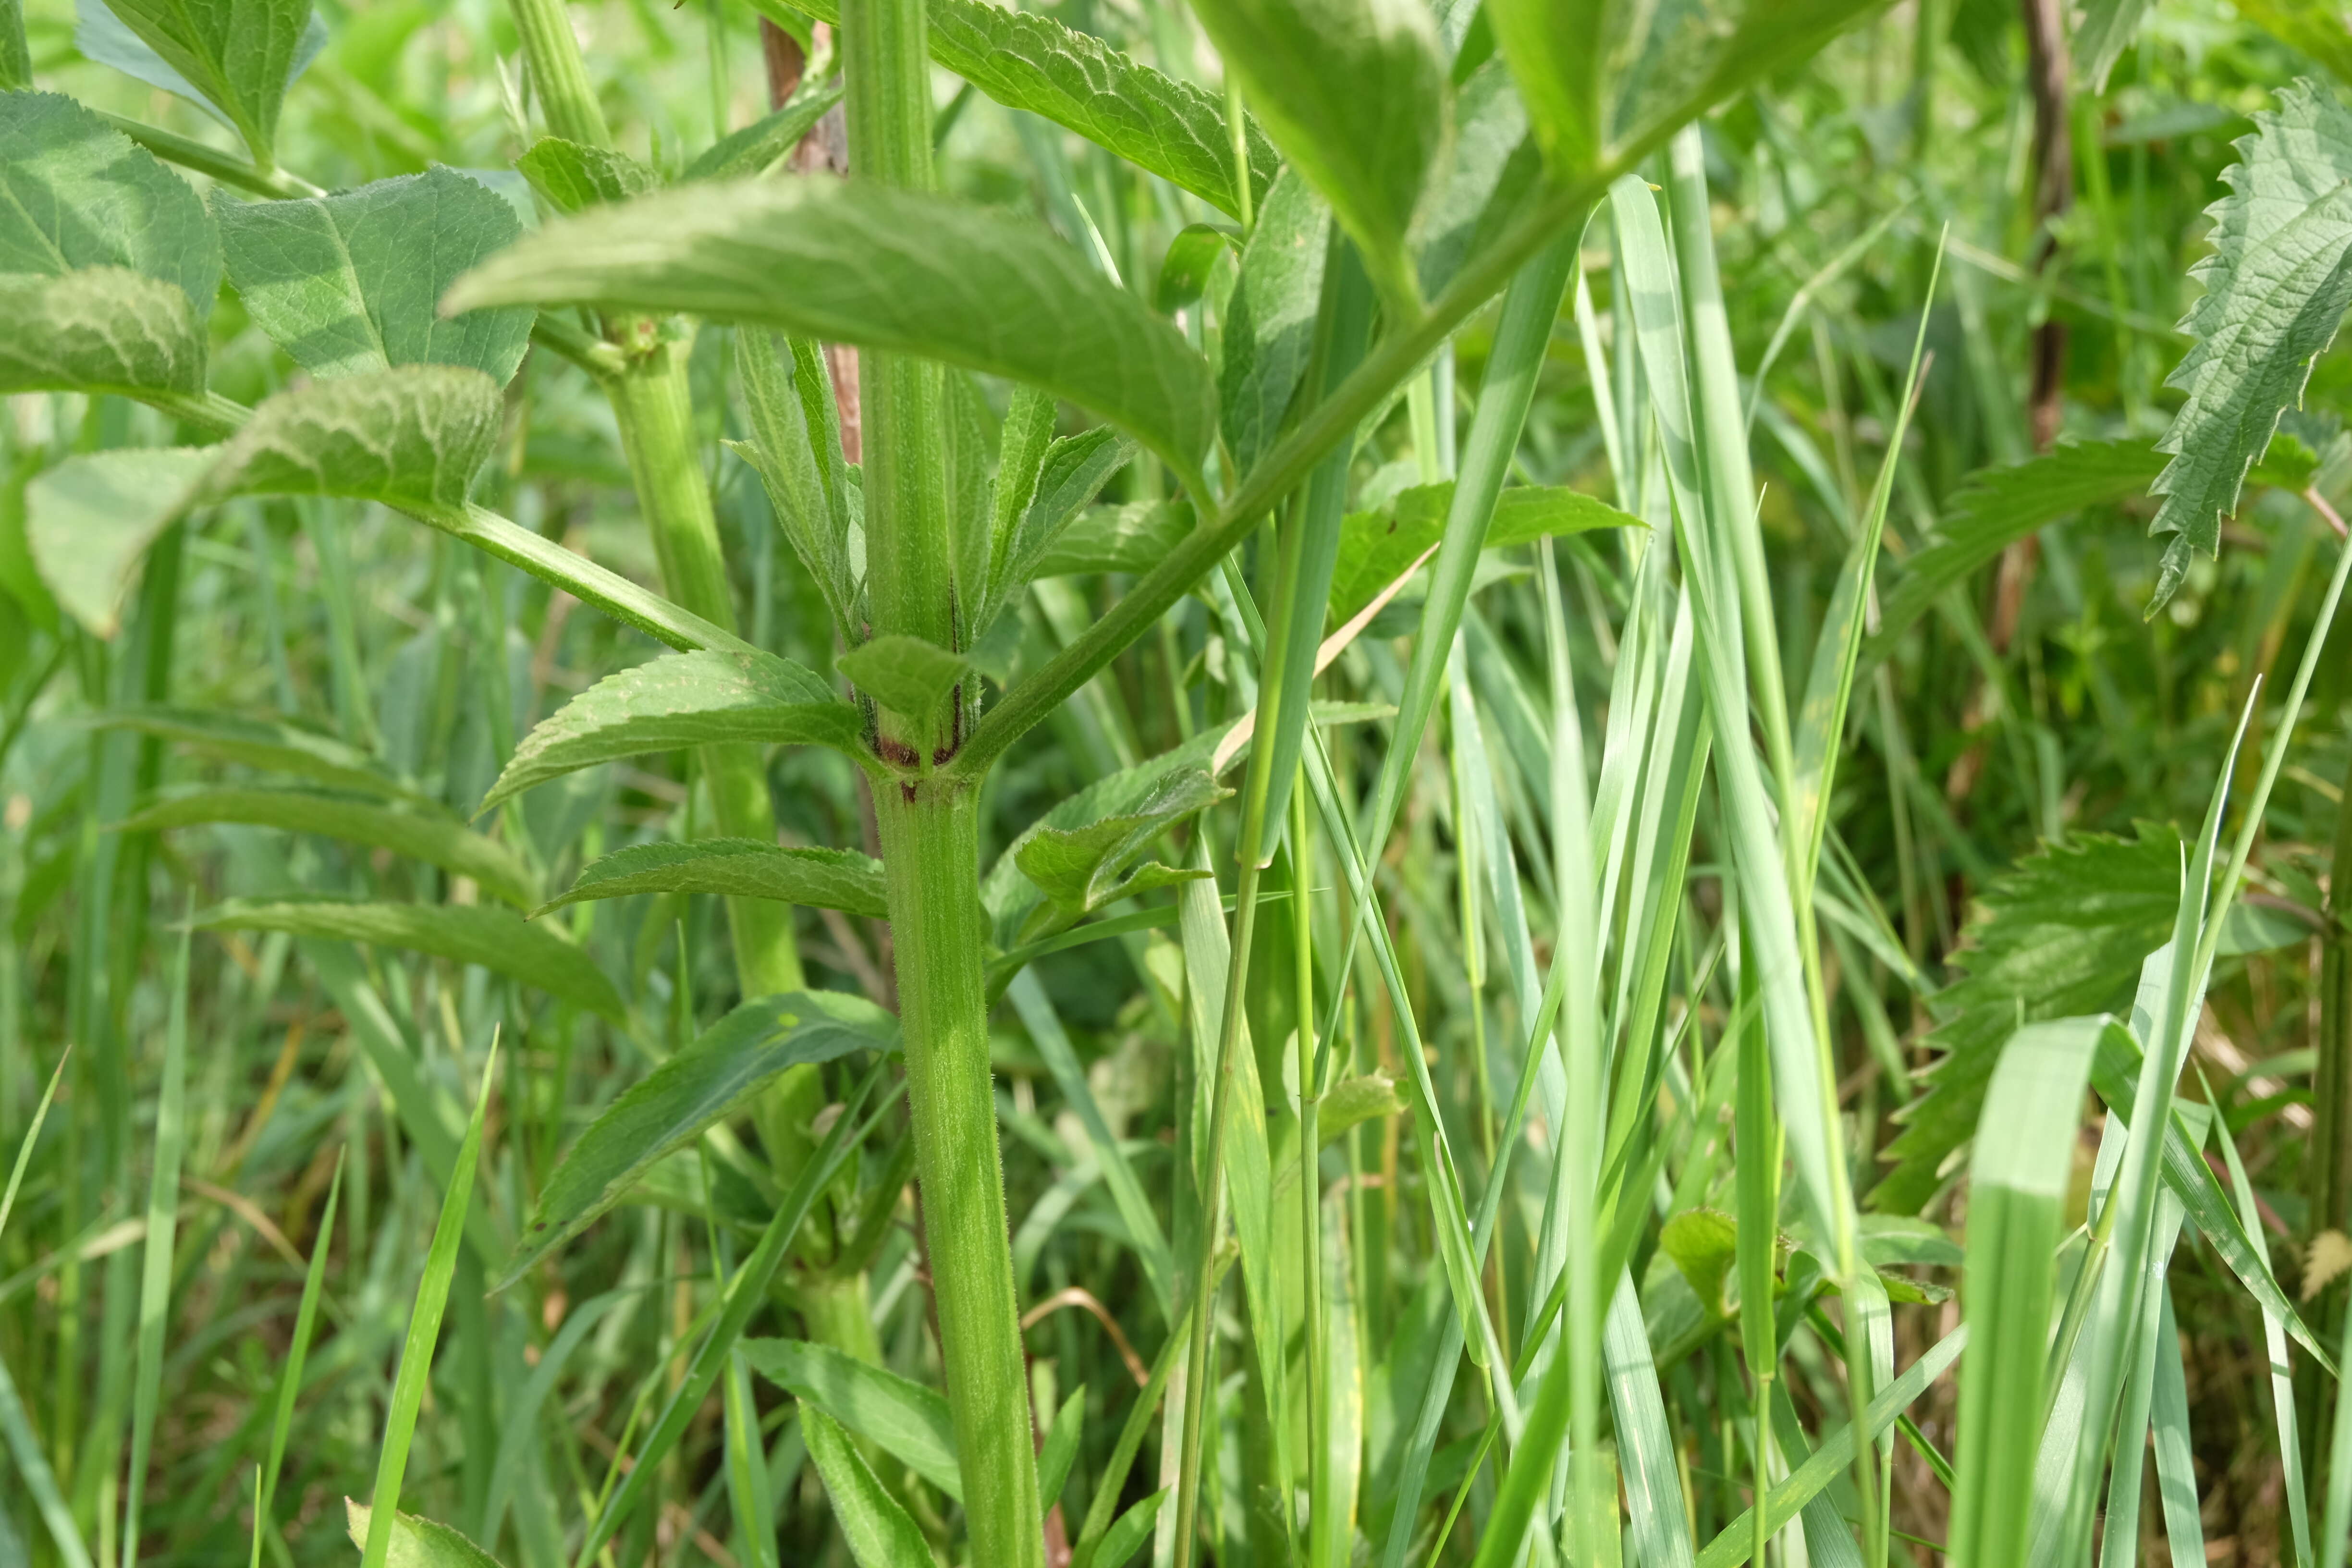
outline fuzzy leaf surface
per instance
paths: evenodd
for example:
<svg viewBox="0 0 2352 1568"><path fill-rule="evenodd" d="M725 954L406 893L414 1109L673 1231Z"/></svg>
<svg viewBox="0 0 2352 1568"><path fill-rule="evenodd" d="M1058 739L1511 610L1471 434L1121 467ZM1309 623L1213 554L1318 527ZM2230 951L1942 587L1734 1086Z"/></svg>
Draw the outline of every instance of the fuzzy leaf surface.
<svg viewBox="0 0 2352 1568"><path fill-rule="evenodd" d="M2205 289L2181 323L2194 342L2167 382L2188 395L2157 449L2172 458L2151 489L2162 499L2150 536L2168 535L2149 615L2172 597L2196 553L2218 556L2221 519L2236 510L2242 483L2289 405L2299 405L2315 360L2331 343L2352 297L2352 114L2306 78L2281 90L2278 110L2255 114L2256 132L2235 142L2241 159L2221 175L2232 193L2211 206L2213 253L2190 270Z"/></svg>
<svg viewBox="0 0 2352 1568"><path fill-rule="evenodd" d="M550 1175L504 1278L514 1279L614 1205L662 1159L734 1110L790 1066L835 1060L856 1049L896 1049L898 1021L869 1002L845 993L801 992L768 996L740 1005L621 1095L591 1124Z"/></svg>
<svg viewBox="0 0 2352 1568"><path fill-rule="evenodd" d="M1406 238L1433 163L1447 134L1447 74L1431 13L1419 0L1198 0L1193 9L1227 66L1239 74L1249 102L1288 159L1326 197L1339 221L1361 248L1373 279L1391 300L1417 299L1418 286L1407 256Z"/></svg>
<svg viewBox="0 0 2352 1568"><path fill-rule="evenodd" d="M1158 865L1145 866L1122 880L1122 875L1166 828L1234 793L1217 784L1207 770L1195 767L1171 771L1135 808L1076 828L1045 827L1023 841L1013 858L1023 872L1045 895L1053 912L1042 910L1030 921L1033 928L1051 921L1066 924L1108 903L1202 873L1176 871Z"/></svg>
<svg viewBox="0 0 2352 1568"><path fill-rule="evenodd" d="M208 320L221 276L221 245L203 202L185 182L88 109L62 95L23 91L0 94L0 272L57 276L85 268L124 267L179 288L198 322Z"/></svg>
<svg viewBox="0 0 2352 1568"><path fill-rule="evenodd" d="M917 720L929 717L948 697L970 668L968 658L918 637L903 634L886 634L866 642L836 660L837 668L860 689L890 710Z"/></svg>
<svg viewBox="0 0 2352 1568"><path fill-rule="evenodd" d="M824 1413L846 1430L880 1447L951 1498L961 1500L961 1480L947 1399L938 1392L824 1345L802 1341L770 1339L745 1341L740 1347L748 1363L762 1375Z"/></svg>
<svg viewBox="0 0 2352 1568"><path fill-rule="evenodd" d="M801 1424L811 1458L816 1466L832 1505L834 1517L858 1568L924 1568L933 1562L924 1535L898 1500L881 1485L859 1452L833 1420L821 1410L803 1406Z"/></svg>
<svg viewBox="0 0 2352 1568"><path fill-rule="evenodd" d="M1916 1213L1937 1191L1949 1156L1971 1137L2002 1045L2017 1028L2021 997L2026 1023L2096 1013L2129 992L2146 956L2169 937L2180 895L2179 839L2170 828L2142 823L2134 840L2086 834L2024 858L1986 886L1953 963L1965 973L1928 1003L1937 1023L1927 1042L1942 1054L1922 1073L1921 1093L1897 1115L1904 1130L1884 1151L1894 1165L1869 1195L1872 1207L1889 1213Z"/></svg>
<svg viewBox="0 0 2352 1568"><path fill-rule="evenodd" d="M515 166L539 193L560 210L572 213L594 205L622 202L660 188L663 183L658 173L624 153L551 136L541 139L517 161Z"/></svg>
<svg viewBox="0 0 2352 1568"><path fill-rule="evenodd" d="M533 918L572 903L644 893L674 891L767 899L880 918L887 914L881 864L860 852L811 847L789 847L746 839L713 838L684 843L654 843L631 847L588 863L568 890L532 911Z"/></svg>
<svg viewBox="0 0 2352 1568"><path fill-rule="evenodd" d="M406 950L487 968L615 1022L625 1021L626 1006L601 969L580 947L544 927L529 924L518 914L485 906L355 902L333 899L231 899L196 916L195 929L284 931L296 936L334 939Z"/></svg>
<svg viewBox="0 0 2352 1568"><path fill-rule="evenodd" d="M534 313L526 306L483 310L445 320L436 312L440 297L462 272L515 241L522 231L512 206L477 180L436 165L419 174L395 177L324 197L266 202L214 201L229 276L256 323L302 366L320 377L344 376L396 365L433 363L471 367L502 385L511 378L528 342Z"/></svg>
<svg viewBox="0 0 2352 1568"><path fill-rule="evenodd" d="M114 15L231 123L261 165L272 162L279 110L291 79L306 58L305 47L312 21L310 0L106 0Z"/></svg>
<svg viewBox="0 0 2352 1568"><path fill-rule="evenodd" d="M169 796L137 812L118 825L122 831L136 832L216 824L243 824L316 835L386 850L474 880L486 893L527 909L536 900L536 879L516 854L507 847L468 828L446 813L398 809L349 796L288 788L208 788Z"/></svg>
<svg viewBox="0 0 2352 1568"><path fill-rule="evenodd" d="M835 391L822 349L814 342L748 328L738 336L738 363L752 438L730 445L758 471L784 534L824 595L845 638L862 627L865 620L862 508L844 459Z"/></svg>
<svg viewBox="0 0 2352 1568"><path fill-rule="evenodd" d="M839 700L821 676L787 659L708 649L664 656L604 679L525 735L477 812L488 810L527 788L575 769L647 752L728 742L827 744L855 753L863 723L856 710Z"/></svg>
<svg viewBox="0 0 2352 1568"><path fill-rule="evenodd" d="M205 392L207 348L205 330L180 288L129 268L109 266L49 276L21 274L0 275L0 393L53 390L138 395L156 390L194 397Z"/></svg>
<svg viewBox="0 0 2352 1568"><path fill-rule="evenodd" d="M1045 543L1028 574L1028 580L1110 571L1146 574L1191 533L1196 522L1192 506L1179 500L1138 502L1086 508Z"/></svg>
<svg viewBox="0 0 2352 1568"><path fill-rule="evenodd" d="M189 503L210 504L248 495L317 495L364 500L433 514L461 510L471 481L497 441L502 415L498 384L480 371L443 364L407 364L369 374L314 382L265 400L244 428L225 444Z"/></svg>
<svg viewBox="0 0 2352 1568"><path fill-rule="evenodd" d="M1208 366L1174 329L1037 223L937 196L825 176L782 176L751 182L702 184L552 223L467 275L446 297L451 310L524 302L689 314L766 325L829 342L913 353L1032 384L1088 408L1125 428L1188 475L1197 470L1212 442L1217 415Z"/></svg>
<svg viewBox="0 0 2352 1568"><path fill-rule="evenodd" d="M1222 98L1196 85L1177 80L1040 13L1010 9L980 0L929 0L931 58L1003 105L1037 114L1184 189L1230 216L1238 216L1231 136ZM1253 121L1245 126L1255 207L1276 176L1282 155ZM812 0L797 8L828 24L839 22L838 0Z"/></svg>

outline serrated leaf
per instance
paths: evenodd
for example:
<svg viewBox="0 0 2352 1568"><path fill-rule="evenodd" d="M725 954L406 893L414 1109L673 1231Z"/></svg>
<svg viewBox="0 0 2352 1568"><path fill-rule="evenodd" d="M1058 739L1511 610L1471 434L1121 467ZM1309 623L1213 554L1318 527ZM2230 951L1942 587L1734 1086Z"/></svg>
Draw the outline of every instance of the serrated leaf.
<svg viewBox="0 0 2352 1568"><path fill-rule="evenodd" d="M512 849L469 829L446 813L397 809L348 796L282 788L203 788L158 800L115 825L124 832L139 832L216 824L242 824L317 835L387 850L473 880L486 893L527 909L536 900L536 879Z"/></svg>
<svg viewBox="0 0 2352 1568"><path fill-rule="evenodd" d="M1038 12L1010 9L980 0L928 0L930 58L1004 106L1038 114L1184 189L1230 216L1238 216L1231 135L1222 98L1194 85L1173 79ZM1281 163L1275 146L1253 121L1245 127L1255 198L1261 202ZM812 0L797 8L828 24L839 22L838 0Z"/></svg>
<svg viewBox="0 0 2352 1568"><path fill-rule="evenodd" d="M731 445L759 473L785 537L822 592L845 639L862 630L865 623L862 512L857 493L847 476L831 376L819 344L757 329L747 329L739 335L737 359L753 438Z"/></svg>
<svg viewBox="0 0 2352 1568"><path fill-rule="evenodd" d="M480 371L443 364L406 364L369 374L313 383L264 400L244 428L219 448L217 460L191 498L191 504L211 504L247 495L310 494L373 500L428 514L462 510L471 481L498 440L502 413L499 386Z"/></svg>
<svg viewBox="0 0 2352 1568"><path fill-rule="evenodd" d="M2255 114L2256 132L2235 142L2241 160L2221 175L2232 194L2211 205L2213 254L2190 270L2206 289L2181 322L2193 343L2167 382L2188 395L2157 449L2173 458L2151 488L2162 500L2150 535L2169 535L2148 614L2170 599L2196 553L2218 556L2221 519L2236 510L2244 477L2269 442L2283 410L2300 402L2314 361L2332 342L2352 297L2352 114L2306 78L2281 90L2279 110Z"/></svg>
<svg viewBox="0 0 2352 1568"><path fill-rule="evenodd" d="M1238 278L1223 316L1218 384L1224 439L1239 470L1245 475L1272 446L1311 356L1330 221L1329 208L1296 171L1286 171L1274 184L1243 252Z"/></svg>
<svg viewBox="0 0 2352 1568"><path fill-rule="evenodd" d="M1970 1139L2000 1049L2021 1021L2032 1022L2097 1012L2128 993L2146 955L2169 937L2180 898L2180 840L2170 828L2143 823L2135 840L2079 833L2062 845L2025 858L1985 886L1953 962L1963 976L1928 1000L1937 1025L1926 1040L1939 1057L1920 1074L1921 1092L1896 1115L1904 1129L1883 1151L1894 1166L1870 1194L1871 1206L1890 1213L1916 1213L1937 1192L1952 1154Z"/></svg>
<svg viewBox="0 0 2352 1568"><path fill-rule="evenodd" d="M760 120L727 136L698 156L685 170L681 180L726 179L768 173L790 153L824 116L843 100L843 84L837 77L820 79L804 79L785 103Z"/></svg>
<svg viewBox="0 0 2352 1568"><path fill-rule="evenodd" d="M1204 768L1182 768L1169 772L1135 808L1076 828L1045 827L1024 839L1013 855L1020 870L1045 895L1050 907L1033 915L1023 939L1034 939L1049 924L1068 924L1103 905L1197 875L1152 865L1122 880L1125 872L1169 826L1234 793L1219 785Z"/></svg>
<svg viewBox="0 0 2352 1568"><path fill-rule="evenodd" d="M2068 442L2019 464L1981 469L1969 476L1944 509L1934 533L1904 562L1900 579L1883 605L1877 627L1866 644L1861 659L1871 664L1886 657L1898 638L1928 611L1940 595L1996 558L2007 545L2084 508L2119 502L2145 493L2163 467L2163 458L2142 441Z"/></svg>
<svg viewBox="0 0 2352 1568"><path fill-rule="evenodd" d="M159 533L184 512L185 499L216 458L209 449L119 449L73 456L34 478L25 491L26 542L42 579L61 606L98 637L111 638L119 628L119 608L145 552Z"/></svg>
<svg viewBox="0 0 2352 1568"><path fill-rule="evenodd" d="M707 649L656 658L599 682L526 734L477 812L485 812L536 784L577 769L646 752L730 742L826 744L858 756L863 723L856 710L839 700L821 676L788 660L747 653Z"/></svg>
<svg viewBox="0 0 2352 1568"><path fill-rule="evenodd" d="M833 1515L858 1568L927 1568L933 1561L925 1537L896 1499L881 1485L856 1449L824 1412L803 1405L802 1413L803 1434L833 1507Z"/></svg>
<svg viewBox="0 0 2352 1568"><path fill-rule="evenodd" d="M0 393L61 390L139 395L154 390L197 397L205 390L206 335L181 288L123 267L81 268L57 276L0 275Z"/></svg>
<svg viewBox="0 0 2352 1568"><path fill-rule="evenodd" d="M258 166L271 167L279 110L290 80L307 58L304 49L313 22L310 0L107 0L112 13L205 100L219 110L246 142Z"/></svg>
<svg viewBox="0 0 2352 1568"><path fill-rule="evenodd" d="M1030 496L1011 540L1009 557L997 564L992 582L994 591L983 610L992 617L1003 600L1040 574L1039 569L1067 529L1108 482L1135 455L1135 446L1107 427L1097 427L1075 437L1054 440L1044 454Z"/></svg>
<svg viewBox="0 0 2352 1568"><path fill-rule="evenodd" d="M1690 0L1666 6L1638 0L1499 0L1486 11L1548 160L1558 178L1573 179L1634 147L1656 144L1668 132L1749 84L1811 53L1883 0Z"/></svg>
<svg viewBox="0 0 2352 1568"><path fill-rule="evenodd" d="M1404 244L1432 165L1447 134L1447 72L1429 8L1418 0L1197 0L1192 9L1219 50L1226 69L1238 74L1250 105L1291 163L1312 182L1364 254L1372 279L1391 300L1416 300L1418 289Z"/></svg>
<svg viewBox="0 0 2352 1568"><path fill-rule="evenodd" d="M587 146L561 137L542 137L516 162L515 167L538 193L562 212L575 212L598 204L619 203L661 188L663 182L658 173L627 155L609 148Z"/></svg>
<svg viewBox="0 0 2352 1568"><path fill-rule="evenodd" d="M684 843L655 843L630 847L587 864L567 891L531 911L532 918L576 902L646 893L674 891L767 899L880 918L887 914L883 872L879 862L855 851L776 846L748 839L713 838Z"/></svg>
<svg viewBox="0 0 2352 1568"><path fill-rule="evenodd" d="M504 1279L511 1281L614 1206L662 1159L744 1103L778 1075L794 1065L832 1061L856 1050L888 1051L897 1048L898 1022L873 1004L841 992L796 992L765 997L740 1005L621 1095L592 1123L549 1176Z"/></svg>
<svg viewBox="0 0 2352 1568"><path fill-rule="evenodd" d="M826 341L909 353L1032 384L1088 408L1129 430L1188 477L1197 472L1213 437L1216 405L1207 365L1174 329L1036 223L937 196L830 177L780 176L755 182L703 184L554 222L468 274L446 297L450 310L525 301L688 314L767 325Z"/></svg>
<svg viewBox="0 0 2352 1568"><path fill-rule="evenodd" d="M879 1447L952 1499L961 1501L961 1479L948 1403L939 1393L827 1346L802 1341L764 1339L742 1341L740 1350L752 1370L822 1412L848 1431Z"/></svg>
<svg viewBox="0 0 2352 1568"><path fill-rule="evenodd" d="M322 898L229 900L194 917L194 929L284 931L296 936L335 939L411 951L487 968L617 1023L626 1022L626 1007L610 981L582 949L547 928L527 923L520 915L487 906L373 903Z"/></svg>
<svg viewBox="0 0 2352 1568"><path fill-rule="evenodd" d="M526 306L480 310L445 320L436 312L442 293L467 268L512 243L522 231L512 206L476 180L436 165L419 174L393 178L320 198L244 203L222 194L214 199L228 273L254 321L302 366L320 377L343 376L404 364L433 363L471 367L502 386L513 374L527 344L534 313Z"/></svg>
<svg viewBox="0 0 2352 1568"><path fill-rule="evenodd" d="M261 770L289 773L341 789L360 791L381 797L432 803L366 753L336 738L277 719L261 719L215 711L157 706L108 710L88 720L93 728L127 730L192 747L201 752Z"/></svg>
<svg viewBox="0 0 2352 1568"><path fill-rule="evenodd" d="M495 1559L456 1529L413 1514L396 1511L391 1532L391 1542L385 1561L386 1568L499 1568ZM347 1533L354 1545L364 1549L373 1516L372 1509L346 1497Z"/></svg>
<svg viewBox="0 0 2352 1568"><path fill-rule="evenodd" d="M890 710L913 720L929 719L950 696L969 668L969 658L908 634L887 634L872 639L839 658L835 667L861 690Z"/></svg>
<svg viewBox="0 0 2352 1568"><path fill-rule="evenodd" d="M208 320L221 276L221 244L203 202L187 184L90 110L61 95L22 91L0 94L0 272L57 276L89 267L123 267L179 288L199 323Z"/></svg>
<svg viewBox="0 0 2352 1568"><path fill-rule="evenodd" d="M1388 509L1349 515L1345 521L1329 604L1333 619L1346 621L1360 610L1442 537L1454 486L1449 481L1402 490ZM1517 487L1501 491L1485 542L1488 551L1529 543L1543 536L1562 536L1612 527L1646 528L1646 523L1596 499L1566 487Z"/></svg>
<svg viewBox="0 0 2352 1568"><path fill-rule="evenodd" d="M1192 532L1196 517L1191 505L1180 500L1137 502L1085 509L1047 542L1028 574L1030 580L1066 575L1114 571L1141 574L1148 572Z"/></svg>

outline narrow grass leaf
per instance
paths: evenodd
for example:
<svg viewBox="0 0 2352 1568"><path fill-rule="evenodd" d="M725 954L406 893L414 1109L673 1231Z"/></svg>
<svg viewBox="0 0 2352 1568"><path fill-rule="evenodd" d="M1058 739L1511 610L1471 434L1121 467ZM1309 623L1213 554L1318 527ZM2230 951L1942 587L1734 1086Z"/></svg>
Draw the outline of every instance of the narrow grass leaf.
<svg viewBox="0 0 2352 1568"><path fill-rule="evenodd" d="M1208 366L1171 327L1034 223L935 196L830 177L782 177L760 182L702 185L554 222L468 273L444 300L452 311L516 302L686 312L921 355L1028 383L1089 408L1126 428L1186 476L1197 473L1215 431L1215 406Z"/></svg>
<svg viewBox="0 0 2352 1568"><path fill-rule="evenodd" d="M122 1540L134 1551L142 1538L141 1528L155 1419L159 1409L166 1330L169 1324L182 1167L187 1135L186 1080L190 963L194 933L184 930L174 961L154 1131L153 1157L144 1232L131 1432L131 1463L126 1489Z"/></svg>
<svg viewBox="0 0 2352 1568"><path fill-rule="evenodd" d="M0 1436L4 1435L18 1474L46 1523L58 1556L67 1568L92 1568L92 1561L39 1438L30 1422L4 1358L0 1358Z"/></svg>
<svg viewBox="0 0 2352 1568"><path fill-rule="evenodd" d="M626 1022L627 1007L602 968L574 943L513 913L487 906L377 903L315 898L228 900L194 917L195 930L271 931L419 952L461 963L478 964L615 1022Z"/></svg>
<svg viewBox="0 0 2352 1568"><path fill-rule="evenodd" d="M844 88L838 78L805 77L785 103L764 117L726 136L693 159L680 176L681 181L734 178L768 173L777 168L823 117L842 101Z"/></svg>
<svg viewBox="0 0 2352 1568"><path fill-rule="evenodd" d="M714 838L681 843L662 842L634 846L589 862L565 892L530 911L533 919L572 903L656 892L686 892L767 899L877 918L887 913L882 868L875 859L857 851L784 847L745 839Z"/></svg>
<svg viewBox="0 0 2352 1568"><path fill-rule="evenodd" d="M1104 1534L1091 1560L1091 1568L1121 1568L1151 1536L1157 1523L1160 1511L1169 1497L1169 1489L1164 1487L1138 1502L1123 1512Z"/></svg>
<svg viewBox="0 0 2352 1568"><path fill-rule="evenodd" d="M386 1415L373 1491L362 1547L362 1568L384 1568L389 1560L408 1453L427 1384L450 1286L454 1278L482 1142L485 1115L496 1073L498 1051L495 1040L484 1064L480 1089L442 1204L415 1299Z"/></svg>
<svg viewBox="0 0 2352 1568"><path fill-rule="evenodd" d="M1059 1501L1076 1458L1083 1430L1087 1388L1082 1384L1063 1403L1049 1429L1038 1459L1039 1489L1041 1513L1049 1513Z"/></svg>
<svg viewBox="0 0 2352 1568"><path fill-rule="evenodd" d="M282 719L254 717L218 710L154 705L105 710L87 721L95 729L121 729L186 746L201 753L264 771L289 773L341 790L409 801L428 808L435 804L376 758L331 735Z"/></svg>
<svg viewBox="0 0 2352 1568"><path fill-rule="evenodd" d="M802 992L745 1002L621 1095L588 1129L547 1179L513 1259L504 1270L501 1289L615 1205L661 1160L744 1104L792 1066L833 1061L859 1049L886 1054L898 1047L897 1021L869 1002L844 992Z"/></svg>
<svg viewBox="0 0 2352 1568"><path fill-rule="evenodd" d="M335 1168L315 1234L292 1333L282 1363L268 1453L257 1486L251 1568L258 1568L264 1537L276 1527L271 1512L323 1289L349 1145L338 1150Z"/></svg>

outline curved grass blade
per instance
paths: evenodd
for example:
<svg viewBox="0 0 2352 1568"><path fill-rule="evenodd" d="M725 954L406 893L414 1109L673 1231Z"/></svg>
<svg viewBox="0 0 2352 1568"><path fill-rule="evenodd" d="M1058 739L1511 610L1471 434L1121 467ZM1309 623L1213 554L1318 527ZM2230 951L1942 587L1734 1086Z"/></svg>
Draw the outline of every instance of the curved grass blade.
<svg viewBox="0 0 2352 1568"><path fill-rule="evenodd" d="M153 1159L144 1234L131 1413L130 1479L126 1486L122 1541L133 1547L142 1540L141 1522L154 1424L159 1406L165 1338L170 1312L182 1166L186 1140L186 1074L190 969L193 932L184 929L174 962L154 1131Z"/></svg>
<svg viewBox="0 0 2352 1568"><path fill-rule="evenodd" d="M473 880L488 894L526 909L536 900L536 879L519 856L503 845L469 829L451 816L417 811L396 810L346 797L287 788L198 790L162 799L112 826L123 832L137 832L225 823L257 826L320 836L391 851Z"/></svg>
<svg viewBox="0 0 2352 1568"><path fill-rule="evenodd" d="M315 1236L292 1333L285 1352L268 1454L257 1485L251 1568L259 1568L264 1536L275 1527L271 1510L323 1288L349 1145L338 1150L335 1169Z"/></svg>

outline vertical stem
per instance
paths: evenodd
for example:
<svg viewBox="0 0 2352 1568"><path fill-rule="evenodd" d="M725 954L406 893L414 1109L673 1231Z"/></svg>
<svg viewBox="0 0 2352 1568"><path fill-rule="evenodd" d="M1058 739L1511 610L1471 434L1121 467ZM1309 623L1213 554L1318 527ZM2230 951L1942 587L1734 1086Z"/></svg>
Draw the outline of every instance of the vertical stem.
<svg viewBox="0 0 2352 1568"><path fill-rule="evenodd" d="M1327 1331L1323 1320L1320 1215L1318 1105L1321 1085L1315 1070L1316 1056L1307 801L1303 762L1292 791L1290 829L1297 1064L1300 1089L1298 1168L1302 1225L1303 1327L1306 1351L1307 1435L1306 1473L1309 1503L1309 1563L1317 1568L1333 1559L1343 1544L1333 1532L1339 1522L1331 1496L1327 1413Z"/></svg>
<svg viewBox="0 0 2352 1568"><path fill-rule="evenodd" d="M1024 1356L1006 1219L988 1043L983 916L976 895L978 826L975 791L960 784L937 779L877 790L876 802L894 939L911 1114L948 1396L958 1446L974 1562L991 1568L1042 1568L1043 1545Z"/></svg>

